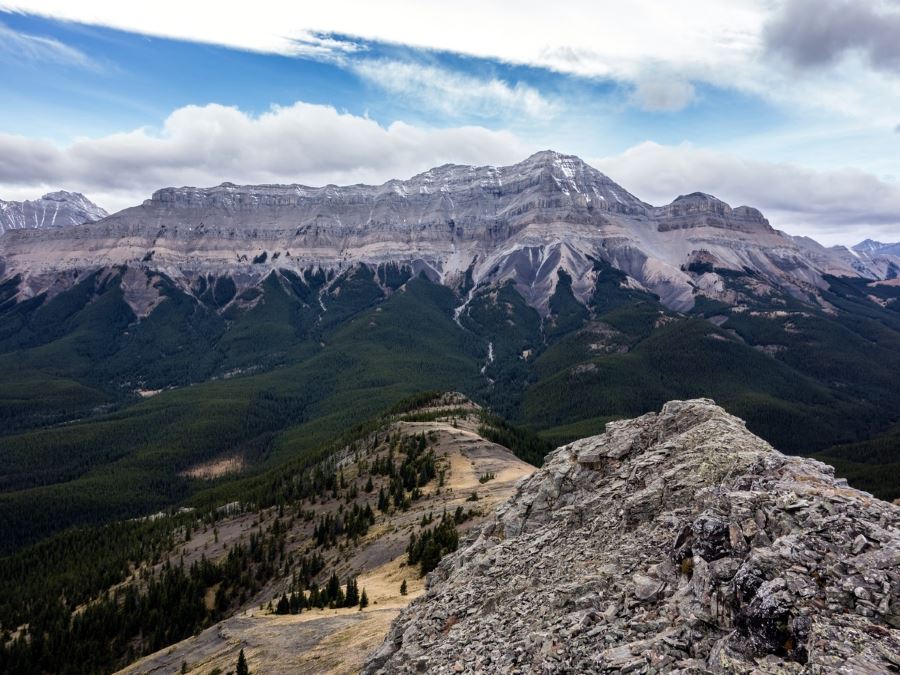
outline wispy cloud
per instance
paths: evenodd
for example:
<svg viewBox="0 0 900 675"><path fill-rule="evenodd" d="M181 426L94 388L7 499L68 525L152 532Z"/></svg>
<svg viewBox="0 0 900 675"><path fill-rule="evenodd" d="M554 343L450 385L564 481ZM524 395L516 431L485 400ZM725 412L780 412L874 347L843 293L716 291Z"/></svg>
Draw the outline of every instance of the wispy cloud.
<svg viewBox="0 0 900 675"><path fill-rule="evenodd" d="M368 48L361 42L342 36L331 34L302 31L291 36L289 53L294 56L344 63L346 56L364 51Z"/></svg>
<svg viewBox="0 0 900 675"><path fill-rule="evenodd" d="M522 114L536 118L551 118L560 111L561 105L547 98L536 89L520 82L512 84L502 79L492 78L485 79L431 65L409 62L375 59L356 61L350 67L360 76L390 93L452 116L466 116L493 117L514 114Z"/></svg>
<svg viewBox="0 0 900 675"><path fill-rule="evenodd" d="M30 61L47 62L68 66L96 69L97 65L91 58L81 51L52 38L35 35L17 31L0 22L0 53L7 58Z"/></svg>

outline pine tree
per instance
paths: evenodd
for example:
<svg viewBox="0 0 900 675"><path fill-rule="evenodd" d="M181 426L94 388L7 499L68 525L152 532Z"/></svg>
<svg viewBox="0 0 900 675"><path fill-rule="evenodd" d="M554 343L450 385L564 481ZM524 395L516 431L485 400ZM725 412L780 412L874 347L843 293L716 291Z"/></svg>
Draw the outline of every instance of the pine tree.
<svg viewBox="0 0 900 675"><path fill-rule="evenodd" d="M407 587L407 581L404 579L401 584L400 588L400 592L403 596L407 595L408 590Z"/></svg>
<svg viewBox="0 0 900 675"><path fill-rule="evenodd" d="M240 651L236 668L236 675L250 675L250 673L246 659L243 648Z"/></svg>
<svg viewBox="0 0 900 675"><path fill-rule="evenodd" d="M288 599L285 594L283 594L277 604L276 609L276 613L280 615L287 614L290 612L290 604Z"/></svg>
<svg viewBox="0 0 900 675"><path fill-rule="evenodd" d="M364 588L360 596L359 601L359 607L360 611L368 606L369 602L365 588Z"/></svg>
<svg viewBox="0 0 900 675"><path fill-rule="evenodd" d="M374 488L373 482L371 476L369 476L364 488L365 492L367 493L371 493Z"/></svg>

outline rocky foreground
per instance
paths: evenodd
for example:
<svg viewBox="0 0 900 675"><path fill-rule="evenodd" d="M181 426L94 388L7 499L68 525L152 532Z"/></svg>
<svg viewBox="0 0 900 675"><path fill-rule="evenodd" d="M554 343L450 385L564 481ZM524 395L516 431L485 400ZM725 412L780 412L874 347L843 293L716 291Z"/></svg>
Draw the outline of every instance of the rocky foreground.
<svg viewBox="0 0 900 675"><path fill-rule="evenodd" d="M543 469L520 482L514 495L430 576L428 590L397 617L383 646L369 661L364 673L442 672L523 673L619 672L748 673L880 673L900 671L900 508L851 488L827 464L781 454L708 399L668 402L659 413L610 424L606 433L561 447L548 457Z"/></svg>

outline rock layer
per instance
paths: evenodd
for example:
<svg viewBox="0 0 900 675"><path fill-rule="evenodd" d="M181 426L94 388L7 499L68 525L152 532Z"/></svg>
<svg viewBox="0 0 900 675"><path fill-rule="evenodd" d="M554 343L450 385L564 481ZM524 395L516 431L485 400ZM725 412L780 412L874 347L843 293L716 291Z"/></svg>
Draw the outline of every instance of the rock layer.
<svg viewBox="0 0 900 675"><path fill-rule="evenodd" d="M427 593L407 608L394 623L386 641L367 666L365 673L429 672L540 673L603 672L712 672L883 673L900 668L900 509L849 487L821 462L782 455L709 400L668 402L660 412L608 425L607 433L563 446L550 455L542 469L520 483L514 496L455 554L445 559L429 579Z"/></svg>

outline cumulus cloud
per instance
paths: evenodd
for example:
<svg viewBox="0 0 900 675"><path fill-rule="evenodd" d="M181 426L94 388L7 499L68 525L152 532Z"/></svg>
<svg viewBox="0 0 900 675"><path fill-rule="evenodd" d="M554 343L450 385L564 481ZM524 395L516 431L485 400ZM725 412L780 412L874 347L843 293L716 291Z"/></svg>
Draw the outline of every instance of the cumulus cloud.
<svg viewBox="0 0 900 675"><path fill-rule="evenodd" d="M88 68L97 68L95 62L84 53L55 39L17 31L0 22L0 53L21 60L50 62L58 64Z"/></svg>
<svg viewBox="0 0 900 675"><path fill-rule="evenodd" d="M867 237L891 241L900 240L900 184L885 181L874 175L854 169L818 171L786 163L773 163L736 157L725 153L684 144L675 146L644 142L619 155L596 160L594 164L641 198L657 204L667 203L679 195L699 191L713 194L735 206L745 204L757 207L769 218L773 226L791 233L809 235L825 243L854 243Z"/></svg>
<svg viewBox="0 0 900 675"><path fill-rule="evenodd" d="M363 78L391 93L444 113L455 116L472 115L490 117L517 114L537 118L550 118L559 112L559 105L543 96L537 89L519 82L512 84L498 78L484 79L421 63L373 59L360 61L351 65L352 69Z"/></svg>
<svg viewBox="0 0 900 675"><path fill-rule="evenodd" d="M653 112L674 112L681 111L692 103L696 96L695 88L691 83L675 78L653 78L639 80L632 95L632 102L642 109Z"/></svg>
<svg viewBox="0 0 900 675"><path fill-rule="evenodd" d="M238 183L296 182L317 185L328 183L382 182L394 177L404 177L446 162L482 164L515 162L529 153L527 147L511 133L470 126L436 129L417 126L398 121L384 127L369 118L339 112L332 107L299 102L287 107L275 107L256 117L235 108L218 105L189 106L173 111L159 131L144 128L97 138L81 139L63 148L49 141L0 134L0 193L8 198L12 190L19 195L31 188L35 197L48 186L78 190L90 196L105 195L105 201L96 200L109 210L137 204L157 188L173 185L215 185L227 180Z"/></svg>
<svg viewBox="0 0 900 675"><path fill-rule="evenodd" d="M764 32L765 44L770 51L783 55L796 66L805 67L828 65L837 61L850 52L859 52L876 68L895 71L900 70L900 4L891 0L788 0L767 25Z"/></svg>

